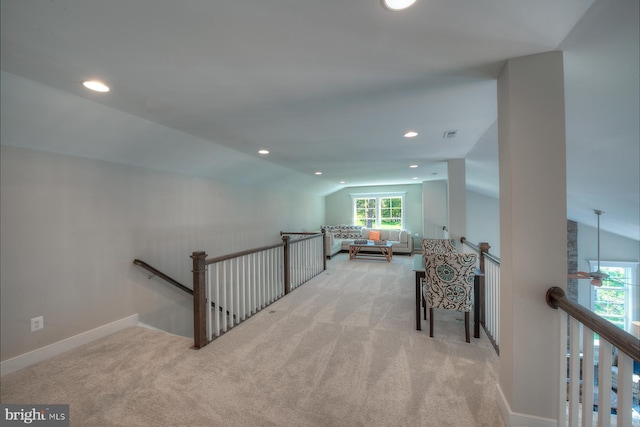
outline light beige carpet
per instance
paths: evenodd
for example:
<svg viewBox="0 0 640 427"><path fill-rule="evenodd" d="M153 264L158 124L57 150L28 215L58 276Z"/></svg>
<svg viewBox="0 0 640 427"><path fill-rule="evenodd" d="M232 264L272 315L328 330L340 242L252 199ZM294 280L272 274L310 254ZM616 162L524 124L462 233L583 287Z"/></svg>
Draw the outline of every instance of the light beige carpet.
<svg viewBox="0 0 640 427"><path fill-rule="evenodd" d="M372 261L348 261L347 255L341 254L331 260L326 271L199 351L190 348L193 340L139 327L134 327L1 378L1 403L69 403L72 426L489 426L504 426L495 398L497 357L486 337L464 343L464 325L455 318L461 315L436 312L435 338L428 337L428 326L423 320L423 331L415 331L414 306L414 279L411 256L396 256L391 263Z"/></svg>

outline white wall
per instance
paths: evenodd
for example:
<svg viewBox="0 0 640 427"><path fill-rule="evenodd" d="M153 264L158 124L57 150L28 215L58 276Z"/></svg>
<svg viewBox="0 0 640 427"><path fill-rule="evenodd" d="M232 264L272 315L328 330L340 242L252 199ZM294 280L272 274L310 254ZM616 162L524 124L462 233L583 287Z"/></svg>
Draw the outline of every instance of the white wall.
<svg viewBox="0 0 640 427"><path fill-rule="evenodd" d="M476 244L483 242L488 242L490 246L489 252L496 256L500 257L500 246L499 199L487 196L471 191L466 191L467 203L467 238L469 242Z"/></svg>
<svg viewBox="0 0 640 427"><path fill-rule="evenodd" d="M12 147L3 145L0 154L0 221L1 360L5 360L136 313L140 314L140 321L177 334L192 336L192 298L157 278L149 279L147 272L132 264L134 258L142 259L191 288L191 252L201 250L215 256L278 242L280 230L316 229L324 220L324 197L245 186L99 161ZM44 330L30 332L30 318L44 315Z"/></svg>
<svg viewBox="0 0 640 427"><path fill-rule="evenodd" d="M448 209L447 180L436 180L434 181L426 181L422 183L423 223L423 233L422 237L431 238L442 238L442 226L448 226Z"/></svg>

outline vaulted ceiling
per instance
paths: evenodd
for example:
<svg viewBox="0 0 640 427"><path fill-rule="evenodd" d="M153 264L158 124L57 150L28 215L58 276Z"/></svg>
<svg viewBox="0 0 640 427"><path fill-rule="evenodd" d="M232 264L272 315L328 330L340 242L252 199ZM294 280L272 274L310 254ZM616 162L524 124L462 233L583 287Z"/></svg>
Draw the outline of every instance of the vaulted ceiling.
<svg viewBox="0 0 640 427"><path fill-rule="evenodd" d="M116 1L78 0L5 0L1 1L2 143L240 182L272 185L327 194L347 186L412 183L446 178L446 159L467 158L467 188L498 198L496 79L506 59L558 49L564 51L566 80L567 200L569 218L594 226L593 208L605 211L601 228L638 240L640 236L640 159L639 8L637 0L539 0L535 1L481 0L420 0L408 10L393 13L382 8L378 0L240 0L231 2L150 0ZM112 88L103 94L86 91L80 83L88 78L100 78ZM410 129L419 133L414 139L402 137ZM442 138L450 130L459 131L454 139ZM256 152L263 148L271 152L265 157Z"/></svg>

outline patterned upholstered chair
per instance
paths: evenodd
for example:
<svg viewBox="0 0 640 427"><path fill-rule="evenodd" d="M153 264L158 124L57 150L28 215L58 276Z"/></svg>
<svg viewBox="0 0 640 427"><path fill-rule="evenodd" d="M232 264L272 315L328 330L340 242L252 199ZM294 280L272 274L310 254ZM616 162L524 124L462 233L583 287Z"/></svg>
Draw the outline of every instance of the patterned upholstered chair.
<svg viewBox="0 0 640 427"><path fill-rule="evenodd" d="M433 308L454 310L464 312L465 332L466 342L470 342L469 321L469 313L473 306L472 300L474 280L477 258L477 254L436 254L434 255L425 255L426 276L424 280L428 281L428 285L423 285L423 298L426 299L429 310L430 337L433 337Z"/></svg>
<svg viewBox="0 0 640 427"><path fill-rule="evenodd" d="M429 255L444 253L456 253L455 243L456 242L452 239L423 238L421 242L421 249L423 257ZM427 319L426 301L425 299L426 295L423 291L423 296L421 304L424 310L424 319Z"/></svg>
<svg viewBox="0 0 640 427"><path fill-rule="evenodd" d="M421 242L421 249L423 255L440 253L456 253L455 241L452 239L443 239L427 238L423 238Z"/></svg>

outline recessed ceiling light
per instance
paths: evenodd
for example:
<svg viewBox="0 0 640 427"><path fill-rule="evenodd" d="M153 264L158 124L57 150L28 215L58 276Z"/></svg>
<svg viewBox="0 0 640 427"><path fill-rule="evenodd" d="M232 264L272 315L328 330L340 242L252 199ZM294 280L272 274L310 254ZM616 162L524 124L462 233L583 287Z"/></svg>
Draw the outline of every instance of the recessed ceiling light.
<svg viewBox="0 0 640 427"><path fill-rule="evenodd" d="M317 171L316 170L315 175L322 175L322 172L321 171Z"/></svg>
<svg viewBox="0 0 640 427"><path fill-rule="evenodd" d="M413 164L408 167L412 168L418 168L418 165L417 164Z"/></svg>
<svg viewBox="0 0 640 427"><path fill-rule="evenodd" d="M413 131L409 131L402 135L406 138L412 138L417 136L418 134L417 132Z"/></svg>
<svg viewBox="0 0 640 427"><path fill-rule="evenodd" d="M347 181L341 181L338 183L343 184L347 183L345 182Z"/></svg>
<svg viewBox="0 0 640 427"><path fill-rule="evenodd" d="M405 9L409 7L414 4L417 0L381 0L382 5L387 9L393 11L397 11Z"/></svg>
<svg viewBox="0 0 640 427"><path fill-rule="evenodd" d="M258 153L264 155L269 154L269 150L264 149L260 149L259 151L258 149Z"/></svg>
<svg viewBox="0 0 640 427"><path fill-rule="evenodd" d="M99 81L93 80L83 81L83 86L91 90L99 92L109 92L110 88L103 83Z"/></svg>
<svg viewBox="0 0 640 427"><path fill-rule="evenodd" d="M420 179L418 177L414 177L411 179L415 180Z"/></svg>

